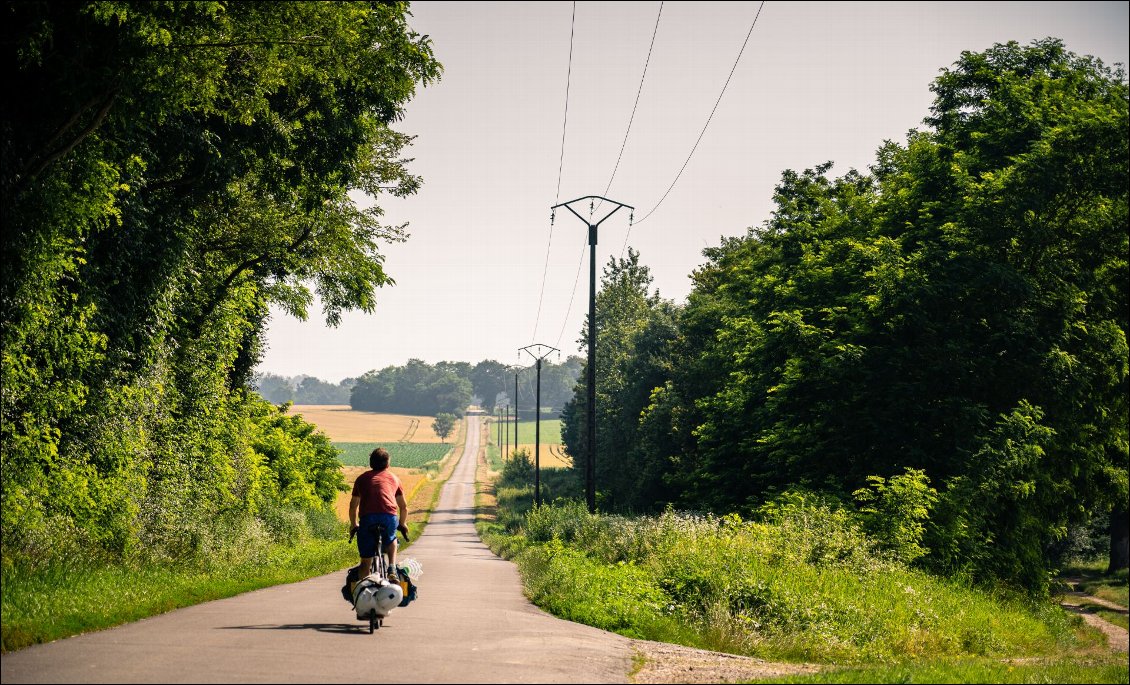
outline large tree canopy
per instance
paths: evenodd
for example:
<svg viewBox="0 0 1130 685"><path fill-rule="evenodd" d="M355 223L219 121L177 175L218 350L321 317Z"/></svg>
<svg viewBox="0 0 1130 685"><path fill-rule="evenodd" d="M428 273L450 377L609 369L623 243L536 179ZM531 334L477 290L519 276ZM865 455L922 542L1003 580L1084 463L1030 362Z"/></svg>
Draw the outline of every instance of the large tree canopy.
<svg viewBox="0 0 1130 685"><path fill-rule="evenodd" d="M5 82L10 92L1 105L4 270L0 277L3 362L2 430L4 550L53 524L106 532L120 549L138 538L137 507L193 500L203 519L241 499L249 467L240 438L225 427L247 412L244 391L259 354L260 334L270 303L303 318L316 292L332 325L346 309L372 310L376 288L392 282L382 265L381 242L406 238L403 226L383 225L379 206L361 209L349 194L412 194L419 184L402 154L412 138L391 128L417 87L440 76L428 39L409 29L407 3L111 2L9 2L4 7ZM177 478L191 472L194 485L186 491Z"/></svg>
<svg viewBox="0 0 1130 685"><path fill-rule="evenodd" d="M913 469L940 489L921 563L946 571L967 571L1038 590L1045 587L1055 545L1070 525L1108 516L1125 526L1127 494L1128 295L1128 100L1125 73L1069 52L1055 39L1024 46L1011 43L964 55L931 86L936 96L925 130L912 132L905 144L886 143L870 171L829 178L830 163L800 173L786 170L775 193L776 211L763 225L707 251L670 343L658 354L651 338L598 331L598 413L636 421L641 448L684 506L751 512L784 488L805 487L849 497L873 476L892 478ZM660 372L641 412L639 395L602 391L632 366ZM620 436L601 428L599 455L619 465L633 452L619 447ZM608 476L606 502L632 502L633 485ZM621 286L606 278L602 297L610 301ZM640 320L633 309L618 326Z"/></svg>

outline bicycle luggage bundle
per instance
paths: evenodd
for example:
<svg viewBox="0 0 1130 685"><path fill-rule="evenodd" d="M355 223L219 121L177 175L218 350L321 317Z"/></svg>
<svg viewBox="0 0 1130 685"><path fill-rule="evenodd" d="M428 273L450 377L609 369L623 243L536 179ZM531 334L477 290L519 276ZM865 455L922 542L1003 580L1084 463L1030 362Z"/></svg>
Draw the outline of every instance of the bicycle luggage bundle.
<svg viewBox="0 0 1130 685"><path fill-rule="evenodd" d="M404 596L402 587L397 583L393 583L377 574L371 574L357 583L354 587L352 593L352 602L355 608L356 615L359 620L365 620L374 615L379 618L384 618L395 608L401 605Z"/></svg>
<svg viewBox="0 0 1130 685"><path fill-rule="evenodd" d="M401 582L392 582L378 573L374 573L363 579L359 579L360 573L360 565L348 569L346 581L341 590L343 598L354 605L359 620L365 620L372 613L381 618L387 616L393 608L406 606L417 597L417 588L409 575L410 569L419 572L418 563L410 559L408 564L397 569L397 575Z"/></svg>

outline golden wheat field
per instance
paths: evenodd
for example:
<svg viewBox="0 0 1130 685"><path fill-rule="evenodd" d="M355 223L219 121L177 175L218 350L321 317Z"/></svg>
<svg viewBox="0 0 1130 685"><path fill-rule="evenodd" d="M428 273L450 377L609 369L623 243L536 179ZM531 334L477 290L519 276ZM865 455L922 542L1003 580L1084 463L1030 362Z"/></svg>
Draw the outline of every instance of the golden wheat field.
<svg viewBox="0 0 1130 685"><path fill-rule="evenodd" d="M434 417L354 411L347 405L292 405L288 413L302 416L307 421L314 424L334 442L355 442L384 443L402 441L418 443L438 443L442 442L430 427ZM339 494L335 502L335 510L341 520L348 521L348 509L353 481L367 469L361 467L343 466L342 471L350 490ZM392 466L392 471L400 478L405 495L410 498L421 482L428 478L425 471Z"/></svg>
<svg viewBox="0 0 1130 685"><path fill-rule="evenodd" d="M353 410L347 405L292 405L288 413L302 415L305 420L316 425L334 442L371 442L378 443L404 441L418 443L442 443L431 427L435 417L379 413Z"/></svg>
<svg viewBox="0 0 1130 685"><path fill-rule="evenodd" d="M542 468L568 468L572 466L572 460L563 450L562 446L558 444L541 443L540 448L540 453L538 457ZM518 448L523 448L527 450L530 456L531 462L533 462L535 455L533 443L527 444L518 444ZM514 450L511 446L511 450L507 450L506 457Z"/></svg>

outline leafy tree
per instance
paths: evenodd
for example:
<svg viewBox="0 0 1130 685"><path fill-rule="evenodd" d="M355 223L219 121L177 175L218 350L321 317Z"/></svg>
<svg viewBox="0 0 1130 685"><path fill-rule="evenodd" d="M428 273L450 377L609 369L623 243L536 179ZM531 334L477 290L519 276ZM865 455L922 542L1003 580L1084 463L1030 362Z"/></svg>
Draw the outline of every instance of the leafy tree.
<svg viewBox="0 0 1130 685"><path fill-rule="evenodd" d="M956 295L970 321L983 316L982 328L971 331L984 358L1000 360L987 379L986 403L996 416L1028 416L1051 432L1039 442L1043 456L1035 466L1035 492L1022 502L1009 503L1040 522L1030 534L1011 538L1018 562L1023 554L1036 555L1088 512L1110 510L1112 520L1126 521L1128 428L1128 281L1127 190L1130 185L1130 145L1127 82L1123 68L1112 71L1095 58L1074 56L1058 40L1048 39L1024 46L1009 42L979 54L967 53L933 85L936 99L928 122L936 128L936 151L929 157L953 164L945 182L957 209L955 226L940 226L940 246L969 256L955 264ZM997 442L990 437L972 455L987 454Z"/></svg>
<svg viewBox="0 0 1130 685"><path fill-rule="evenodd" d="M513 375L509 367L495 360L484 360L473 366L467 376L471 383L473 395L481 399L482 407L488 414L493 414L497 396L512 389Z"/></svg>
<svg viewBox="0 0 1130 685"><path fill-rule="evenodd" d="M387 367L379 371L371 371L363 375L351 389L350 402L352 409L385 412L435 415L441 412L451 413L458 417L463 415L471 400L471 383L454 372L450 364L444 363L434 366L414 358L402 367Z"/></svg>
<svg viewBox="0 0 1130 685"><path fill-rule="evenodd" d="M775 193L776 211L765 224L709 250L669 342L642 411L616 388L628 376L617 371L643 348L620 341L607 350L610 378L599 383L598 412L633 428L652 458L669 465L667 479L685 505L751 513L782 489L800 486L843 498L870 482L890 484L909 468L939 485L935 513L925 525L922 564L946 572L965 571L1044 593L1054 560L1048 553L1069 527L1106 514L1124 523L1127 494L1127 283L1128 110L1126 76L1049 39L1024 46L1003 43L981 53L966 53L935 82L929 130L912 132L904 145L884 144L870 173L829 178L830 163L799 173L786 170ZM578 440L580 406L573 404L566 425L571 447ZM1125 526L1111 525L1112 533L1125 543ZM634 314L627 310L618 324L630 327Z"/></svg>
<svg viewBox="0 0 1130 685"><path fill-rule="evenodd" d="M652 278L648 269L639 262L639 253L629 248L627 258L612 258L604 270L596 304L598 325L596 350L597 366L597 437L596 478L604 506L625 509L653 508L665 500L662 477L667 466L645 448L640 448L637 432L640 413L647 406L652 390L666 379L666 344L675 334L673 304L649 290ZM577 470L584 474L589 458L585 430L587 394L585 382L576 385L575 395L562 412L562 438Z"/></svg>
<svg viewBox="0 0 1130 685"><path fill-rule="evenodd" d="M560 409L575 395L575 386L583 369L584 359L576 355L569 355L564 361L554 364L551 359L547 359L543 362L542 375L542 406Z"/></svg>
<svg viewBox="0 0 1130 685"><path fill-rule="evenodd" d="M404 3L23 3L5 6L6 82L20 95L0 103L3 268L0 272L0 381L4 559L24 555L45 539L65 540L92 553L156 553L193 536L182 531L255 514L255 492L266 485L246 437L258 405L246 396L270 303L301 317L317 292L332 325L344 309L372 310L375 289L392 281L383 269L380 243L404 239L404 227L382 225L380 208L359 209L350 192L411 194L421 182L406 167L402 152L412 139L390 128L417 86L440 75L428 40L410 30Z"/></svg>
<svg viewBox="0 0 1130 685"><path fill-rule="evenodd" d="M868 478L868 488L860 488L853 493L854 498L860 503L864 528L878 540L880 547L889 551L900 561L910 563L930 552L922 544L930 511L937 500L937 492L929 486L929 480L924 471L915 469L908 469L904 474L893 476L889 479L873 475Z"/></svg>
<svg viewBox="0 0 1130 685"><path fill-rule="evenodd" d="M437 414L432 424L433 430L444 442L451 433L454 428L457 417L450 413L442 412Z"/></svg>
<svg viewBox="0 0 1130 685"><path fill-rule="evenodd" d="M299 383L295 393L295 404L348 404L350 396L350 389L341 385L336 385L311 376L305 376Z"/></svg>

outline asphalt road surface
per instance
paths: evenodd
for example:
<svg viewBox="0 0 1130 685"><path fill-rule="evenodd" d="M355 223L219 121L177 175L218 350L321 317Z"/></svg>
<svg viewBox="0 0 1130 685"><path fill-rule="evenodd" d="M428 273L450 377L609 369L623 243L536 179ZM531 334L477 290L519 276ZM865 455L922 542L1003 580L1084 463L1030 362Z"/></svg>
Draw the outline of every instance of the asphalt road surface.
<svg viewBox="0 0 1130 685"><path fill-rule="evenodd" d="M410 683L519 682L626 682L632 659L631 643L621 636L554 618L531 605L524 597L515 565L496 557L481 543L473 527L474 476L479 439L479 417L467 417L466 448L420 540L403 553L422 562L418 601L393 611L379 630L369 635L367 623L356 620L351 607L340 595L344 572L201 604L104 631L69 638L4 655L0 663L0 680L5 683L262 682Z"/></svg>

